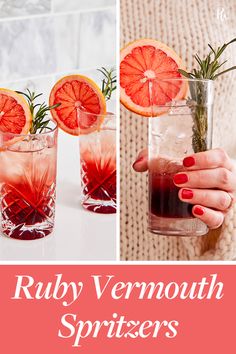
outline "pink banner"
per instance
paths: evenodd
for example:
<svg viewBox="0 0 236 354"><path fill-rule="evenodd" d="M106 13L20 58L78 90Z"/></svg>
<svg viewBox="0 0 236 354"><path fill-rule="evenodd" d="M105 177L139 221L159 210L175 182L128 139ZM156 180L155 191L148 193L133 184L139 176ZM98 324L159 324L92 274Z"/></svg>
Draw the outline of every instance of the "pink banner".
<svg viewBox="0 0 236 354"><path fill-rule="evenodd" d="M0 336L2 351L7 354L19 353L30 354L46 353L51 354L90 353L108 354L112 353L187 354L208 353L221 354L234 347L235 316L235 282L236 266L192 265L132 265L44 266L9 266L1 265L0 270L1 281L0 294L1 326Z"/></svg>

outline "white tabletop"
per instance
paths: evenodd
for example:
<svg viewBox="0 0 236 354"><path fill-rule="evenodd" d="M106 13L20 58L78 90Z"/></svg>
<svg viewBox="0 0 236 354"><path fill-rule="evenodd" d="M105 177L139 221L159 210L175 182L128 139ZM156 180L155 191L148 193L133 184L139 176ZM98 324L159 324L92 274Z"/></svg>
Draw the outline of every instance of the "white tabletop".
<svg viewBox="0 0 236 354"><path fill-rule="evenodd" d="M0 260L8 261L94 261L108 261L116 259L116 215L98 214L86 211L80 205L80 183L79 160L79 149L78 138L70 136L60 131L59 138L58 159L57 196L55 229L53 234L43 239L31 241L22 241L0 236Z"/></svg>

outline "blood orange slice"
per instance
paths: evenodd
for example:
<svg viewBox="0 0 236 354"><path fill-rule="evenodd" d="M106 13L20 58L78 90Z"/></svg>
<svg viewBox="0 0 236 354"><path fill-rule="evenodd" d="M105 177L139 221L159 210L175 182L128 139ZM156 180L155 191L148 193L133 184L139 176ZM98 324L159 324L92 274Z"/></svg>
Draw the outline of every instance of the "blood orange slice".
<svg viewBox="0 0 236 354"><path fill-rule="evenodd" d="M9 89L0 88L0 131L4 133L9 133L9 138L13 134L27 134L30 128L32 120L32 116L27 102L23 97L14 91L8 90Z"/></svg>
<svg viewBox="0 0 236 354"><path fill-rule="evenodd" d="M131 43L121 50L120 75L120 92L121 102L125 107L134 112L143 116L147 116L157 115L164 111L159 106L164 106L173 99L182 99L186 94L187 88L186 81L182 80L177 80L174 82L171 80L164 81L167 79L179 79L181 76L177 69L182 68L182 61L173 50L164 44L158 41L150 39L141 39ZM151 89L154 94L151 94Z"/></svg>
<svg viewBox="0 0 236 354"><path fill-rule="evenodd" d="M106 113L106 102L103 94L97 85L90 79L81 75L72 75L61 78L53 87L50 94L50 106L60 103L60 106L52 110L53 117L57 122L60 128L72 135L87 134L97 129L101 124Z"/></svg>

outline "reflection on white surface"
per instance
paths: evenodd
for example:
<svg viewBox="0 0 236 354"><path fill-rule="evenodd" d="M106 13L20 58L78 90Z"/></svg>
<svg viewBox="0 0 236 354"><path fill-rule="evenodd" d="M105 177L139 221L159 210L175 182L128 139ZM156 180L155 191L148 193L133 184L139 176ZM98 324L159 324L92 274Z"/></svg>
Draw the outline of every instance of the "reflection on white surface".
<svg viewBox="0 0 236 354"><path fill-rule="evenodd" d="M104 215L91 213L83 210L78 203L77 208L65 207L59 204L57 205L55 230L53 234L43 239L31 241L23 241L11 239L1 235L0 238L0 260L13 261L23 260L24 261L46 261L55 260L94 261L98 260L100 261L115 260L115 215Z"/></svg>
<svg viewBox="0 0 236 354"><path fill-rule="evenodd" d="M23 241L11 239L7 237L0 235L0 260L14 261L15 260L27 260L31 261L40 260L46 260L55 259L55 249L56 251L55 242L55 238L53 234L52 235L43 239L31 241Z"/></svg>

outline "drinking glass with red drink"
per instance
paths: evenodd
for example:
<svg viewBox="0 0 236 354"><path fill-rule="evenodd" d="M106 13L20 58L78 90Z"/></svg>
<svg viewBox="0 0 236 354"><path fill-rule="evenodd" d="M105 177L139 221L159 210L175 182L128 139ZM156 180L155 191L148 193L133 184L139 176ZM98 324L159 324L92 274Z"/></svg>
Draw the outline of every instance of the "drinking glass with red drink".
<svg viewBox="0 0 236 354"><path fill-rule="evenodd" d="M1 197L0 201L2 230L3 234L8 237L23 240L32 240L42 238L48 235L53 231L55 211L56 179L57 155L57 139L58 131L57 124L52 121L47 125L47 129L43 129L40 133L30 134L14 134L7 132L0 132L0 193Z"/></svg>
<svg viewBox="0 0 236 354"><path fill-rule="evenodd" d="M195 218L192 213L192 205L180 200L178 195L179 189L173 182L174 175L179 172L184 171L183 162L184 157L200 151L204 151L211 148L212 140L212 115L213 93L213 82L209 80L188 80L181 78L177 79L159 80L154 80L150 86L150 92L153 110L153 116L149 120L149 229L152 233L164 235L183 236L198 236L206 234L208 230L207 226L201 221ZM176 98L176 91L181 85L185 87L186 94ZM169 96L165 98L165 104L162 104L161 99L164 87Z"/></svg>
<svg viewBox="0 0 236 354"><path fill-rule="evenodd" d="M91 132L85 135L80 135L79 139L80 153L81 176L82 190L82 206L86 209L93 212L107 214L116 213L116 122L115 115L111 113L107 113L102 117L86 112L79 111L78 113L84 122L93 120L95 122ZM102 124L98 124L102 119Z"/></svg>

